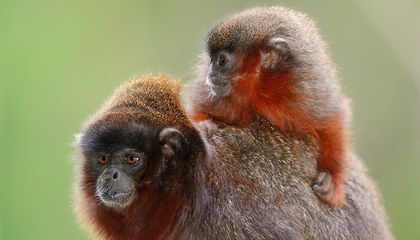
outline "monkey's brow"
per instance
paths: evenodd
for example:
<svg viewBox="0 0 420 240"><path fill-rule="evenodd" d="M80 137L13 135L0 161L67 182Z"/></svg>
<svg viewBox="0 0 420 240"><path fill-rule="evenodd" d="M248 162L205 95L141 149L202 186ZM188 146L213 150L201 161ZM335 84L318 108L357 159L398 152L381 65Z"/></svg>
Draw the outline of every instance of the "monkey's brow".
<svg viewBox="0 0 420 240"><path fill-rule="evenodd" d="M112 134L106 133L108 134L102 134L96 135L94 134L85 136L84 141L81 142L81 147L84 151L89 153L102 152L110 153L118 148L121 148L121 145L127 145L126 140L123 135L117 134Z"/></svg>
<svg viewBox="0 0 420 240"><path fill-rule="evenodd" d="M236 49L234 45L232 43L231 45L221 46L212 46L214 47L209 46L207 50L208 51L210 55L214 55L219 53L223 51L229 53L234 53Z"/></svg>

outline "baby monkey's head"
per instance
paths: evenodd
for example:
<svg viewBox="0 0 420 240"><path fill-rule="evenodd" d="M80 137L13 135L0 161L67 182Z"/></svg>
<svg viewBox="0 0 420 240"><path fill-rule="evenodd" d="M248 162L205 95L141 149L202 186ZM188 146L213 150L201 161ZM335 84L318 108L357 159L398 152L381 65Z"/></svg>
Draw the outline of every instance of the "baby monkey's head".
<svg viewBox="0 0 420 240"><path fill-rule="evenodd" d="M215 26L209 33L207 39L207 48L205 54L208 59L208 63L206 81L215 96L223 97L229 95L236 82L242 79L246 79L247 84L257 83L259 79L279 78L281 74L292 68L297 67L299 63L308 64L311 59L310 55L318 51L320 41L313 22L303 14L283 7L272 7L268 8L255 8L246 10L228 17Z"/></svg>

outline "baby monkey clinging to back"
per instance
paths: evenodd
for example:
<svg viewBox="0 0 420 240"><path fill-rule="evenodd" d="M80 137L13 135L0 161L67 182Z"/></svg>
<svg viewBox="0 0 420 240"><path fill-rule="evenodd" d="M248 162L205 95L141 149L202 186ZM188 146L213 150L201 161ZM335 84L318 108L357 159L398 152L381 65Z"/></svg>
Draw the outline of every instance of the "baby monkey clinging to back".
<svg viewBox="0 0 420 240"><path fill-rule="evenodd" d="M320 150L318 164L319 174L312 187L318 197L333 207L341 207L345 198L343 181L347 156L348 116L349 111L348 102L342 94L338 85L334 67L327 52L327 47L319 35L314 22L303 14L283 7L249 9L229 17L215 26L209 33L207 41L207 50L203 55L197 69L198 73L197 79L189 85L193 88L189 97L189 113L195 121L211 120L228 124L247 126L254 115L263 116L282 131L311 134L319 140Z"/></svg>

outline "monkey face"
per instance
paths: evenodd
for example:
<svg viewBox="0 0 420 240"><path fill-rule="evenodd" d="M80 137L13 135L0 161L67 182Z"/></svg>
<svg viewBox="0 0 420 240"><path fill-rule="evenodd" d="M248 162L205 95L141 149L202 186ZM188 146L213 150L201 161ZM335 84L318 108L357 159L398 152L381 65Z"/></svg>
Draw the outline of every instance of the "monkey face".
<svg viewBox="0 0 420 240"><path fill-rule="evenodd" d="M113 208L117 210L121 210L130 205L136 197L141 198L141 188L149 184L154 181L160 180L159 176L167 165L167 161L175 157L178 153L185 141L183 136L178 130L171 128L166 128L162 129L145 125L134 123L114 124L95 124L90 126L81 137L79 144L82 150L84 156L85 180L85 189L95 189L89 195L96 195L96 200L107 207Z"/></svg>
<svg viewBox="0 0 420 240"><path fill-rule="evenodd" d="M224 50L219 51L212 51L210 54L210 68L209 66L206 82L209 87L214 95L223 97L228 95L231 89L232 85L232 81L235 74L236 66L238 65L237 60L234 53Z"/></svg>
<svg viewBox="0 0 420 240"><path fill-rule="evenodd" d="M135 182L133 178L133 173L137 171L142 171L145 164L145 154L135 149L122 149L113 153L99 154L98 159L99 165L108 165L102 167L101 172L96 182L96 194L106 206L117 208L123 208L130 203L136 194L135 186ZM112 163L107 164L109 160Z"/></svg>
<svg viewBox="0 0 420 240"><path fill-rule="evenodd" d="M258 79L261 72L270 74L273 73L280 73L291 67L293 63L292 56L288 43L285 39L278 37L273 37L266 40L262 46L250 46L246 45L242 50L233 51L234 48L230 47L212 49L212 47L208 45L208 53L210 57L210 61L206 80L206 84L208 85L214 96L221 97L229 95L232 89L234 82L240 79L246 78L248 81L252 81L252 78Z"/></svg>

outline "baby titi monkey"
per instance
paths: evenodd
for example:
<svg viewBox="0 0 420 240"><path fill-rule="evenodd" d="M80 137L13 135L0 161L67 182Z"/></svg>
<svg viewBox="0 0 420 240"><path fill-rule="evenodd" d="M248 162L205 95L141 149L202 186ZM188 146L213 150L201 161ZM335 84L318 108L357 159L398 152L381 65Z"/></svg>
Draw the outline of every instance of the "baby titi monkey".
<svg viewBox="0 0 420 240"><path fill-rule="evenodd" d="M348 128L349 104L339 88L334 66L327 51L327 46L321 38L313 21L303 14L283 7L272 7L268 8L253 8L233 15L220 22L208 34L206 51L201 55L201 59L197 67L197 78L190 84L189 107L188 112L195 121L201 122L210 129L217 123L232 124L246 127L255 115L263 116L281 131L312 135L319 141L320 149L318 164L319 173L312 187L318 197L333 207L341 207L345 199L344 181L348 147Z"/></svg>

